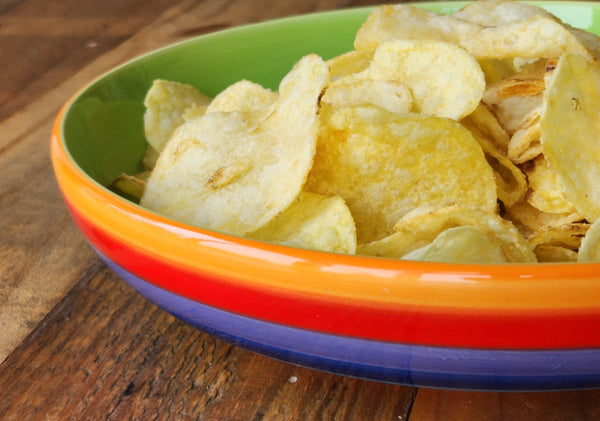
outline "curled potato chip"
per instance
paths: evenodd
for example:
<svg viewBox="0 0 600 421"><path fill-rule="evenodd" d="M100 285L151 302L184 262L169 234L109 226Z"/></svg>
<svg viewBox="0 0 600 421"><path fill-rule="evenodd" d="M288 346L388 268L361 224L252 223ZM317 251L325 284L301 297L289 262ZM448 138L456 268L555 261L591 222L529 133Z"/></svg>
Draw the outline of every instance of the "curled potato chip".
<svg viewBox="0 0 600 421"><path fill-rule="evenodd" d="M547 245L564 247L575 251L579 249L581 244L582 239L585 235L589 228L589 223L571 223L558 226L553 226L545 227L531 234L527 239L532 247L537 247L541 245Z"/></svg>
<svg viewBox="0 0 600 421"><path fill-rule="evenodd" d="M247 112L210 113L185 123L179 127L161 154L147 183L145 192L141 200L142 205L177 220L194 225L238 235L245 235L260 228L288 207L295 199L301 190L311 165L315 153L318 124L317 110L319 97L328 80L328 70L323 60L314 54L301 59L283 79L279 88L280 95L269 114L257 119L257 113Z"/></svg>
<svg viewBox="0 0 600 421"><path fill-rule="evenodd" d="M323 106L321 110L321 126L314 164L307 180L306 190L328 196L340 196L345 200L353 215L357 228L357 236L359 243L369 242L390 235L394 224L406 213L418 206L429 205L440 207L454 203L460 203L493 212L496 208L496 190L492 172L478 143L467 129L452 120L416 115L401 115L389 112L378 107L364 106L334 108Z"/></svg>
<svg viewBox="0 0 600 421"><path fill-rule="evenodd" d="M386 238L366 244L357 246L357 254L401 258L412 252L430 244L442 233L452 228L469 226L486 233L495 243L499 244L507 261L512 262L535 262L535 257L528 243L515 226L495 214L471 208L460 206L450 206L437 209L426 206L419 207L405 215L394 227L395 232Z"/></svg>
<svg viewBox="0 0 600 421"><path fill-rule="evenodd" d="M409 89L404 85L395 81L371 80L359 80L353 82L333 85L328 87L321 99L321 103L331 106L347 106L373 104L394 113L407 113L411 111L413 102L412 95Z"/></svg>
<svg viewBox="0 0 600 421"><path fill-rule="evenodd" d="M394 40L380 44L376 50L369 66L365 72L367 79L389 81L397 81L409 87L414 101L414 111L418 113L455 119L459 119L471 113L479 104L485 88L485 78L479 65L472 56L462 49L446 42L431 40Z"/></svg>
<svg viewBox="0 0 600 421"><path fill-rule="evenodd" d="M541 122L541 139L542 149L551 170L555 175L564 192L566 198L588 221L593 222L600 217L600 152L600 126L598 122L598 111L600 107L600 65L595 62L590 62L584 57L578 54L566 54L561 57L555 70L550 78L544 99Z"/></svg>
<svg viewBox="0 0 600 421"><path fill-rule="evenodd" d="M489 264L507 263L508 261L503 251L501 243L497 241L489 232L474 226L461 226L445 230L440 234L428 245L407 254L402 257L403 260L411 260L437 262L465 263L480 264L484 263Z"/></svg>
<svg viewBox="0 0 600 421"><path fill-rule="evenodd" d="M483 106L479 106L476 111L460 122L470 130L481 146L485 154L486 159L493 170L496 182L498 199L503 202L505 206L511 206L526 194L527 188L527 182L525 176L522 171L509 160L500 149L507 146L503 143L509 138L506 132L501 128L493 115L487 111L487 107Z"/></svg>
<svg viewBox="0 0 600 421"><path fill-rule="evenodd" d="M578 262L596 262L600 261L600 222L596 221L589 228L581 243L578 255Z"/></svg>
<svg viewBox="0 0 600 421"><path fill-rule="evenodd" d="M443 15L423 10L410 5L399 4L384 6L374 9L357 33L354 45L356 50L367 51L374 51L380 43L394 39L414 39L446 41L464 48L478 60L499 59L511 57L534 58L546 58L557 57L566 52L579 52L592 60L593 56L586 46L586 42L581 40L564 25L553 17L534 15L526 19L518 20L495 26L485 26L450 15Z"/></svg>
<svg viewBox="0 0 600 421"><path fill-rule="evenodd" d="M229 86L215 97L206 109L206 113L219 112L231 112L235 111L262 112L267 111L277 99L278 93L265 88L258 84L247 80L242 80Z"/></svg>
<svg viewBox="0 0 600 421"><path fill-rule="evenodd" d="M564 197L561 185L557 181L556 175L550 169L544 156L540 155L536 158L523 166L524 171L527 176L529 186L529 190L527 194L527 201L533 206L543 212L554 213L572 213L577 211Z"/></svg>
<svg viewBox="0 0 600 421"><path fill-rule="evenodd" d="M548 263L552 262L556 263L561 262L576 262L578 258L578 252L573 250L566 247L559 246L547 245L542 244L534 248L534 252L537 258L538 262L543 263Z"/></svg>
<svg viewBox="0 0 600 421"><path fill-rule="evenodd" d="M521 164L533 159L542 153L540 121L541 117L541 105L532 110L521 125L511 136L508 146L507 155L510 160L516 164Z"/></svg>
<svg viewBox="0 0 600 421"><path fill-rule="evenodd" d="M251 238L293 246L323 251L354 254L356 249L356 230L350 211L341 198L337 197L328 197L303 191L292 205L262 228L248 235Z"/></svg>
<svg viewBox="0 0 600 421"><path fill-rule="evenodd" d="M528 237L534 232L552 227L558 227L571 224L575 222L581 221L585 218L577 212L567 213L552 213L544 212L532 206L525 199L521 199L506 209L505 213L503 216L517 226L524 236Z"/></svg>
<svg viewBox="0 0 600 421"><path fill-rule="evenodd" d="M535 109L541 106L543 93L545 87L543 79L524 80L517 77L512 78L503 79L486 87L482 100L495 115L503 128L511 135L521 127L530 118Z"/></svg>
<svg viewBox="0 0 600 421"><path fill-rule="evenodd" d="M212 100L193 86L186 84L158 79L154 81L145 98L144 104L146 108L144 116L144 126L146 138L155 151L160 153L176 128L184 122L183 114L190 108L199 105L206 105Z"/></svg>

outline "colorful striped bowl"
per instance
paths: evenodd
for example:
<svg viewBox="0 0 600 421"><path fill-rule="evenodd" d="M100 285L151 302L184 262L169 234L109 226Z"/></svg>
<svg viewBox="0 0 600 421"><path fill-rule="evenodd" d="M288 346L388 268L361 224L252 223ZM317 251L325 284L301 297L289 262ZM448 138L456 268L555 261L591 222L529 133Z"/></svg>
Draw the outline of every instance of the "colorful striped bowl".
<svg viewBox="0 0 600 421"><path fill-rule="evenodd" d="M142 120L144 95L154 79L161 78L193 84L211 96L243 77L273 88L301 56L313 52L328 58L351 49L354 34L371 9L362 8L301 16L245 26L196 38L153 52L119 67L89 84L67 103L56 120L50 147L57 180L73 218L93 248L122 279L158 306L193 325L241 346L285 361L345 375L418 386L504 390L534 390L600 387L600 264L473 265L412 262L325 253L260 242L184 225L145 209L111 191L108 187L117 174L138 172L145 144ZM541 4L574 25L600 32L600 3L550 2ZM445 12L463 6L462 2L419 3L429 10Z"/></svg>

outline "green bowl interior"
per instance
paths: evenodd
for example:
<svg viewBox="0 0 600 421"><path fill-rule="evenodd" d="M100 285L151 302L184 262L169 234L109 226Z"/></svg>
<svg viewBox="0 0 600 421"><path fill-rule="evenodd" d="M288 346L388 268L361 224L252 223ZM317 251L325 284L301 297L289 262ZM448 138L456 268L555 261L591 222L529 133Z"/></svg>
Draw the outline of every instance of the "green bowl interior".
<svg viewBox="0 0 600 421"><path fill-rule="evenodd" d="M373 8L369 7L306 15L249 25L198 37L149 53L119 67L99 78L80 92L67 108L62 124L63 141L74 162L95 182L107 187L122 172L131 174L141 170L141 159L146 146L143 124L144 98L153 81L158 78L192 84L208 95L214 96L227 86L241 79L247 79L275 90L281 79L303 55L315 53L327 59L351 50L356 32ZM592 3L566 2L536 2L574 26L600 33L600 6ZM453 12L468 2L416 3L420 8L443 13Z"/></svg>

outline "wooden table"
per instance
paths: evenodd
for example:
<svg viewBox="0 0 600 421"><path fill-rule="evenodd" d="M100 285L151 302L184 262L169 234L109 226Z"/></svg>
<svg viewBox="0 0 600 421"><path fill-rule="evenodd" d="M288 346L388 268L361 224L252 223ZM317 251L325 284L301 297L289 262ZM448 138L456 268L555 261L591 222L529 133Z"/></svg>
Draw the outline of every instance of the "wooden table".
<svg viewBox="0 0 600 421"><path fill-rule="evenodd" d="M600 420L600 390L538 393L503 393L448 391L384 384L328 374L280 362L240 349L180 322L143 299L117 277L94 254L67 214L52 172L48 149L51 125L61 105L86 82L119 63L154 48L189 37L242 24L296 14L376 3L369 1L333 0L177 0L65 0L2 0L0 8L0 420L60 419L279 420L556 420Z"/></svg>

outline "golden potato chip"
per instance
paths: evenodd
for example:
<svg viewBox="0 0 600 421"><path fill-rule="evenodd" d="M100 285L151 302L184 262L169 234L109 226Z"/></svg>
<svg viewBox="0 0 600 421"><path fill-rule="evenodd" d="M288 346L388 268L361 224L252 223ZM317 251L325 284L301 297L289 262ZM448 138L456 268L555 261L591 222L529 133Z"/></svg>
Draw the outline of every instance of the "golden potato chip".
<svg viewBox="0 0 600 421"><path fill-rule="evenodd" d="M372 54L362 51L353 50L330 59L326 62L329 67L330 73L330 78L334 81L342 77L361 72L369 66Z"/></svg>
<svg viewBox="0 0 600 421"><path fill-rule="evenodd" d="M247 80L242 80L229 86L215 97L206 109L206 113L219 112L248 111L246 112L264 112L268 110L277 99L278 93L265 88L258 84Z"/></svg>
<svg viewBox="0 0 600 421"><path fill-rule="evenodd" d="M589 228L581 243L578 255L578 262L596 262L600 261L600 223L597 219Z"/></svg>
<svg viewBox="0 0 600 421"><path fill-rule="evenodd" d="M551 169L562 188L566 198L590 223L600 218L600 126L598 122L598 111L600 107L600 65L595 62L590 62L578 54L566 54L561 57L555 70L550 78L544 99L541 122L541 141L543 152Z"/></svg>
<svg viewBox="0 0 600 421"><path fill-rule="evenodd" d="M486 159L493 169L496 182L498 199L503 202L505 206L510 206L524 196L527 190L527 182L525 176L522 171L509 160L502 151L501 148L507 146L503 144L508 138L506 132L501 128L493 115L487 111L487 107L480 105L476 111L460 122L469 129L479 143L485 153Z"/></svg>
<svg viewBox="0 0 600 421"><path fill-rule="evenodd" d="M516 164L521 164L533 159L542 153L542 147L540 138L541 134L540 124L542 107L541 105L532 110L518 129L511 136L508 146L507 155L510 160Z"/></svg>
<svg viewBox="0 0 600 421"><path fill-rule="evenodd" d="M184 122L183 115L188 108L198 105L206 105L212 100L191 85L168 81L159 79L154 81L145 98L144 104L146 108L144 116L144 126L146 138L148 142L156 151L161 152L167 142L176 128Z"/></svg>
<svg viewBox="0 0 600 421"><path fill-rule="evenodd" d="M576 262L578 258L578 253L571 249L564 247L560 246L544 245L543 244L534 248L534 252L537 258L538 262L543 263Z"/></svg>
<svg viewBox="0 0 600 421"><path fill-rule="evenodd" d="M473 112L464 118L461 123L471 130L476 130L484 137L490 141L494 150L503 155L507 155L508 145L510 141L510 137L504 128L500 124L498 120L485 104L480 103Z"/></svg>
<svg viewBox="0 0 600 421"><path fill-rule="evenodd" d="M465 263L478 264L484 263L489 264L508 263L507 258L503 251L502 246L490 233L482 229L472 226L461 226L445 230L440 234L428 245L407 254L402 257L403 260L411 260L435 262Z"/></svg>
<svg viewBox="0 0 600 421"><path fill-rule="evenodd" d="M526 199L530 204L543 212L554 213L573 213L577 211L564 197L561 185L558 182L556 176L550 169L544 156L540 154L538 157L524 165L523 169L527 177L529 188Z"/></svg>
<svg viewBox="0 0 600 421"><path fill-rule="evenodd" d="M477 60L485 76L486 84L490 84L511 76L517 73L513 64L513 59L488 59L486 60Z"/></svg>
<svg viewBox="0 0 600 421"><path fill-rule="evenodd" d="M532 206L523 198L508 208L507 208L503 216L517 226L524 236L529 236L534 232L552 227L558 227L584 220L583 216L576 212L570 213L553 213L543 212Z"/></svg>
<svg viewBox="0 0 600 421"><path fill-rule="evenodd" d="M245 235L262 227L289 206L299 194L305 181L315 153L318 124L318 99L328 80L328 70L323 60L315 55L307 55L283 79L279 88L280 95L267 118L256 118L256 113L246 112L210 113L185 123L178 128L162 153L147 183L141 204L157 212L185 223L238 235Z"/></svg>
<svg viewBox="0 0 600 421"><path fill-rule="evenodd" d="M409 89L404 85L395 81L371 80L361 80L348 83L331 85L326 90L321 99L321 103L331 106L343 106L364 105L369 104L378 106L391 112L400 113L407 113L411 111L413 103L412 95Z"/></svg>
<svg viewBox="0 0 600 421"><path fill-rule="evenodd" d="M514 225L495 214L476 209L460 206L450 206L436 209L428 206L421 206L403 216L394 227L395 232L386 238L366 244L357 246L357 254L401 258L414 251L430 245L440 234L450 229L458 227L473 227L486 233L489 239L491 239L502 248L505 259L510 262L534 262L535 258L528 243Z"/></svg>
<svg viewBox="0 0 600 421"><path fill-rule="evenodd" d="M547 245L564 247L575 251L579 249L583 238L589 228L589 223L571 223L558 226L553 226L545 227L531 234L527 239L529 243L532 247L537 247L541 245Z"/></svg>
<svg viewBox="0 0 600 421"><path fill-rule="evenodd" d="M411 5L398 4L384 6L374 9L357 33L354 45L356 50L365 51L374 51L380 43L394 39L407 39L438 40L448 42L464 48L477 60L498 59L515 57L530 58L546 58L557 57L566 52L578 52L592 59L592 55L583 42L564 25L552 17L537 15L495 26L485 26L449 15L443 15L423 10Z"/></svg>
<svg viewBox="0 0 600 421"><path fill-rule="evenodd" d="M471 113L479 103L485 88L485 78L479 65L466 51L447 42L428 40L394 40L379 44L369 66L365 72L367 78L372 80L397 81L408 86L412 94L415 112L428 115L459 119Z"/></svg>
<svg viewBox="0 0 600 421"><path fill-rule="evenodd" d="M356 230L350 211L341 198L337 197L327 197L302 191L296 200L283 212L257 231L247 236L251 238L292 246L324 251L354 254L356 249Z"/></svg>
<svg viewBox="0 0 600 421"><path fill-rule="evenodd" d="M133 175L128 175L124 173L120 174L113 182L113 187L125 194L137 199L141 198L143 194L146 185L146 181L150 174L149 170L141 173Z"/></svg>
<svg viewBox="0 0 600 421"><path fill-rule="evenodd" d="M460 203L493 212L496 208L496 190L492 172L479 145L468 130L452 120L416 115L401 115L389 112L377 107L365 106L334 108L323 106L321 110L321 125L315 161L307 181L306 190L328 196L340 196L345 200L355 219L359 244L389 236L394 224L406 213L418 206L431 205L440 207L454 203Z"/></svg>

